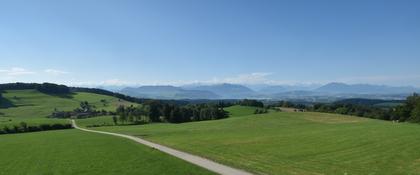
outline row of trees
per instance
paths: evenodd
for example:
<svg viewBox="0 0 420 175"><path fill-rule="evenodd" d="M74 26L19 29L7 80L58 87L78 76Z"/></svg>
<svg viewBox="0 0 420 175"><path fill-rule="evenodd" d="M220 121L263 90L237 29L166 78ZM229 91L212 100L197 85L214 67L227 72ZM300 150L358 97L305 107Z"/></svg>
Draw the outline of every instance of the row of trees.
<svg viewBox="0 0 420 175"><path fill-rule="evenodd" d="M0 134L7 134L20 133L29 132L44 131L51 130L68 129L72 128L71 124L62 124L58 123L54 124L45 124L33 125L29 125L25 122L22 122L17 125L9 126L3 126L3 128L0 128Z"/></svg>
<svg viewBox="0 0 420 175"><path fill-rule="evenodd" d="M66 94L70 93L70 88L64 85L60 85L49 83L44 83L39 85L35 88L39 91L48 94Z"/></svg>
<svg viewBox="0 0 420 175"><path fill-rule="evenodd" d="M335 103L331 104L316 104L311 107L307 107L306 110L318 112L336 113L341 114L348 115L352 115L362 117L379 119L386 120L390 120L392 119L391 114L392 109L390 107L389 109L385 108L381 108L368 105L346 104L338 103Z"/></svg>
<svg viewBox="0 0 420 175"><path fill-rule="evenodd" d="M243 106L250 106L263 108L264 106L264 104L260 101L256 100L244 99L245 100L238 101L237 104Z"/></svg>
<svg viewBox="0 0 420 175"><path fill-rule="evenodd" d="M119 116L117 120L123 123L129 122L134 123L162 122L178 123L195 121L212 120L218 119L227 118L228 116L227 112L217 105L213 104L193 104L182 106L174 104L163 103L159 101L152 100L146 102L140 107L128 106L130 107L120 106L115 113ZM113 122L118 122L115 118Z"/></svg>

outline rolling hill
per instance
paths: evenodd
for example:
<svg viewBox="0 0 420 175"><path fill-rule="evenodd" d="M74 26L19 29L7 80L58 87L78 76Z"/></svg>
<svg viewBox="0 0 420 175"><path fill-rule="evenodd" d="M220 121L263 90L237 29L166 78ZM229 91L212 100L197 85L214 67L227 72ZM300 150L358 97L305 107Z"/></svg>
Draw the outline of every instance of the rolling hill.
<svg viewBox="0 0 420 175"><path fill-rule="evenodd" d="M7 105L0 107L0 128L7 126L11 127L17 125L21 122L25 122L29 125L52 124L57 123L70 123L66 120L62 119L46 118L55 110L71 111L78 107L82 101L87 101L96 108L94 109L101 110L114 111L120 105L138 105L138 104L119 99L111 96L84 92L77 92L62 96L51 95L40 92L34 89L27 89L25 90L5 90L1 93L4 99L3 101L7 101Z"/></svg>

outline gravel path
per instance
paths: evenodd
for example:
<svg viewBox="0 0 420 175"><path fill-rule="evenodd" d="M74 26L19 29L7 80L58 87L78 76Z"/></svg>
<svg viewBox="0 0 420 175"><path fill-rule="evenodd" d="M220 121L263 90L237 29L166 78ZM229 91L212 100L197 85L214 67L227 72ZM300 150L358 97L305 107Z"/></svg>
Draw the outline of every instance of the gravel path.
<svg viewBox="0 0 420 175"><path fill-rule="evenodd" d="M210 160L184 152L177 150L161 145L136 137L127 135L108 132L98 131L81 128L77 126L75 121L73 120L72 119L72 124L74 128L84 131L109 135L121 137L129 139L139 143L150 147L161 151L181 159L209 170L216 173L223 175L252 175L251 173L224 165L215 162Z"/></svg>

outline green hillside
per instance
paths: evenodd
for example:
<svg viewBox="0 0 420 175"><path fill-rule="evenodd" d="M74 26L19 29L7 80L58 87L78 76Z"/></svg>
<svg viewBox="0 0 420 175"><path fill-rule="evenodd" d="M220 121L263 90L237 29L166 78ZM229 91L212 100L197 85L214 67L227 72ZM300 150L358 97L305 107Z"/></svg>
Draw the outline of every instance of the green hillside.
<svg viewBox="0 0 420 175"><path fill-rule="evenodd" d="M37 175L41 174L48 175L113 175L117 174L132 175L152 175L161 174L163 175L214 174L203 169L185 162L181 160L126 139L104 135L84 132L72 129L72 130L51 131L31 133L0 135L0 175Z"/></svg>
<svg viewBox="0 0 420 175"><path fill-rule="evenodd" d="M4 97L10 101L13 106L8 108L0 108L0 112L3 113L4 118L5 117L36 118L45 117L49 116L54 109L67 111L72 110L79 107L80 102L87 101L91 104L96 106L98 110L114 110L120 105L128 105L135 104L124 101L120 101L114 97L90 93L78 92L80 93L74 93L68 96L56 96L45 94L35 90L8 90L2 93ZM105 102L101 102L102 99Z"/></svg>
<svg viewBox="0 0 420 175"><path fill-rule="evenodd" d="M249 170L258 174L420 174L420 151L418 147L420 143L420 126L416 124L396 123L342 115L306 112L281 112L258 115L248 115L250 111L244 112L247 116L230 118L221 120L176 124L154 124L138 126L124 126L93 128L101 130L128 134L140 137L175 148L215 160L222 163Z"/></svg>
<svg viewBox="0 0 420 175"><path fill-rule="evenodd" d="M78 107L82 101L86 101L95 106L97 110L103 110L113 111L120 105L137 105L137 104L124 101L110 96L81 92L63 96L58 96L50 95L34 90L9 90L2 92L2 96L7 100L7 106L3 105L0 109L0 127L17 125L21 122L25 122L31 125L35 125L45 123L68 123L68 120L47 118L55 109L59 110L70 111Z"/></svg>

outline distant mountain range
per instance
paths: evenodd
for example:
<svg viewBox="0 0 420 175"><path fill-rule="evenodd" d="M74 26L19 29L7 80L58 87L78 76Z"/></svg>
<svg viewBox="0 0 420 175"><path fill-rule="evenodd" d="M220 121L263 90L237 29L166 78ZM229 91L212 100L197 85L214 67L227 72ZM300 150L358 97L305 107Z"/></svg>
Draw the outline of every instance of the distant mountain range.
<svg viewBox="0 0 420 175"><path fill-rule="evenodd" d="M162 99L214 99L221 98L220 96L210 91L198 90L187 90L180 87L170 86L143 86L135 88L128 87L121 90L120 91L121 93L132 96L137 97L145 98Z"/></svg>
<svg viewBox="0 0 420 175"><path fill-rule="evenodd" d="M198 84L194 85L187 85L179 87L171 86L152 86L130 87L122 88L119 92L127 95L144 98L165 99L242 99L246 98L261 99L303 99L315 101L321 99L333 99L356 98L398 99L402 99L406 96L414 92L420 92L420 89L412 87L396 87L381 85L359 84L331 83L321 86L307 86L275 85L260 85L258 89L252 89L244 85L232 84L226 84L202 85Z"/></svg>
<svg viewBox="0 0 420 175"><path fill-rule="evenodd" d="M353 84L351 85L343 83L330 83L328 84L314 90L318 92L339 93L360 94L391 94L410 93L417 92L420 90L419 89L412 87L394 87L382 85L359 84Z"/></svg>

